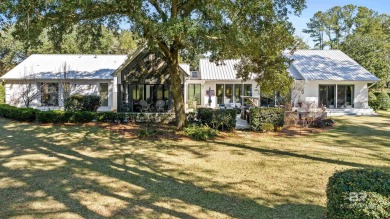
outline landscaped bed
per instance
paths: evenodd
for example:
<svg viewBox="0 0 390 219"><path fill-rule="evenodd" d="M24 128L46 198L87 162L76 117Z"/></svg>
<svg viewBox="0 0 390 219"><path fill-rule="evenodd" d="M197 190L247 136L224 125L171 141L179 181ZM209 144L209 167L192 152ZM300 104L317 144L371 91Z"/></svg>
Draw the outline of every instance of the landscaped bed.
<svg viewBox="0 0 390 219"><path fill-rule="evenodd" d="M296 133L258 133L238 131L230 133L222 132L216 139L205 141L193 141L170 126L159 128L153 127L163 132L154 137L138 138L136 132L147 125L96 123L77 125L59 125L32 123L22 123L0 118L0 215L5 218L20 217L53 218L104 218L108 217L125 218L323 218L326 212L326 187L328 180L336 171L354 168L374 168L390 169L390 117L388 113L377 117L344 117L336 118L336 126L332 129L314 133L298 133L299 128L295 128Z"/></svg>

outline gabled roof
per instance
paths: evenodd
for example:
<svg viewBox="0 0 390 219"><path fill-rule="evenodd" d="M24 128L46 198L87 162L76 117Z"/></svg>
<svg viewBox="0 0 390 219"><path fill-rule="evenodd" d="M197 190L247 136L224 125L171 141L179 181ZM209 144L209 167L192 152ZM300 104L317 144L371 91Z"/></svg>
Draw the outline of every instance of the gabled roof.
<svg viewBox="0 0 390 219"><path fill-rule="evenodd" d="M123 70L128 69L128 70L134 68L134 66L138 63L140 59L144 58L149 55L154 53L149 51L147 47L145 46L143 46L138 49L124 62L113 72L113 76L118 75L123 71ZM190 75L190 65L186 63L179 63L180 70L188 76Z"/></svg>
<svg viewBox="0 0 390 219"><path fill-rule="evenodd" d="M289 51L285 51L284 55L294 60L288 70L289 70L291 76L298 80L324 80L347 81L376 81L379 79L376 77L340 50L296 50L292 56Z"/></svg>
<svg viewBox="0 0 390 219"><path fill-rule="evenodd" d="M212 62L208 59L206 58L202 58L204 59L200 59L199 70L201 73L201 79L204 80L237 80L236 76L237 72L235 69L235 65L239 63L240 60L236 59L230 59L224 60L217 64L216 62Z"/></svg>
<svg viewBox="0 0 390 219"><path fill-rule="evenodd" d="M127 55L68 55L46 54L36 54L29 57L3 76L0 78L5 79L21 79L25 78L34 79L59 79L64 78L64 72L66 72L66 78L73 79L112 79L112 73L123 63L127 60Z"/></svg>

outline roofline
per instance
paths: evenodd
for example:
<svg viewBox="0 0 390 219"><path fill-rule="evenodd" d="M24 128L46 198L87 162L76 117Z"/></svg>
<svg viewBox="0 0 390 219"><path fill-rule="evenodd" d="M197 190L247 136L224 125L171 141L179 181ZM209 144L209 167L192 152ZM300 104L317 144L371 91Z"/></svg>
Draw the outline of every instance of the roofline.
<svg viewBox="0 0 390 219"><path fill-rule="evenodd" d="M118 72L119 73L129 64L140 54L147 48L145 44L144 46L143 46L137 50L129 57L128 58L125 62L120 65L112 74L113 77L117 76ZM184 72L187 76L190 76L184 69L179 66L179 67L183 73ZM188 63L178 63L181 64L188 64L190 67L190 64Z"/></svg>

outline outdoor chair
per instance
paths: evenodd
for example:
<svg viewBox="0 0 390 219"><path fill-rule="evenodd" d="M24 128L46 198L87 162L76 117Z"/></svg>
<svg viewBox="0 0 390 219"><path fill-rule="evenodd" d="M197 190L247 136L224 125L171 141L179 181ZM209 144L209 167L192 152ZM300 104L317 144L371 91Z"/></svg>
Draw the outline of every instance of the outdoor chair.
<svg viewBox="0 0 390 219"><path fill-rule="evenodd" d="M156 111L159 112L164 112L165 110L164 111L165 107L165 101L163 100L158 100L156 103Z"/></svg>
<svg viewBox="0 0 390 219"><path fill-rule="evenodd" d="M149 104L144 100L140 100L139 105L140 103L141 108L140 109L141 112L150 112L150 104Z"/></svg>

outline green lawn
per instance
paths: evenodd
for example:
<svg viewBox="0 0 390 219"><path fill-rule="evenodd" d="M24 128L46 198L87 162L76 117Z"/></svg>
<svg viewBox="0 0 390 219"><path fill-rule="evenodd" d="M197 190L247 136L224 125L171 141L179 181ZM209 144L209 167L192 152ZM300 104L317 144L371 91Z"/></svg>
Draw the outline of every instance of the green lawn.
<svg viewBox="0 0 390 219"><path fill-rule="evenodd" d="M325 190L328 179L336 170L371 167L390 168L390 112L383 112L379 117L345 117L336 119L337 127L331 131L305 136L276 136L244 132L223 135L219 138L209 142L192 141L187 139L161 138L142 140L125 136L119 133L96 127L76 126L43 126L36 124L21 123L0 119L0 215L4 218L186 218L323 218L325 213L326 199Z"/></svg>

